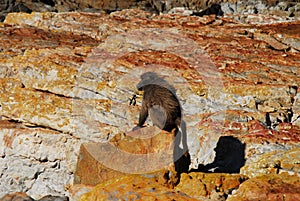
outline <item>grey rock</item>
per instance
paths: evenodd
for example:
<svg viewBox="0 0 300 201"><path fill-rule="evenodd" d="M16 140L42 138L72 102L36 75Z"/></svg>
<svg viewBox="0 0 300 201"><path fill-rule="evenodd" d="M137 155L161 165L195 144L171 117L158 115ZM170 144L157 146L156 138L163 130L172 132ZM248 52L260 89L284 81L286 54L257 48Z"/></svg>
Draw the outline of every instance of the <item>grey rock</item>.
<svg viewBox="0 0 300 201"><path fill-rule="evenodd" d="M8 194L2 197L2 199L0 196L0 201L34 201L34 199L33 199L29 196L24 193L19 192L15 192L17 193Z"/></svg>
<svg viewBox="0 0 300 201"><path fill-rule="evenodd" d="M46 196L45 196L42 198L37 201L69 201L69 198L65 196L56 196L48 195Z"/></svg>
<svg viewBox="0 0 300 201"><path fill-rule="evenodd" d="M225 14L232 14L236 12L237 11L237 7L236 4L231 3L227 3L228 2L224 3L221 3L221 7L222 9Z"/></svg>
<svg viewBox="0 0 300 201"><path fill-rule="evenodd" d="M19 136L15 138L10 148L0 145L0 147L4 147L5 157L0 159L0 182L0 196L4 196L4 193L9 193L25 191L33 197L36 198L40 197L46 194L56 194L58 193L65 194L64 187L72 181L72 174L75 170L75 166L77 158L75 153L79 147L80 142L71 138L70 136L62 134L58 135L45 130L36 132L33 130L27 133L20 130ZM13 131L8 129L0 131L0 137L2 140L6 132L10 132Z"/></svg>

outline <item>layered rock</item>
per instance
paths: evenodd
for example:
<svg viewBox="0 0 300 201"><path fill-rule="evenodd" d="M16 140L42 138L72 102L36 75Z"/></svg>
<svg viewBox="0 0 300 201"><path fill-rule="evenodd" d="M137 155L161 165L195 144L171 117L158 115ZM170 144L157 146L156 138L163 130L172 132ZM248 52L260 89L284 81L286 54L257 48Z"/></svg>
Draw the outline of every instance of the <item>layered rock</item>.
<svg viewBox="0 0 300 201"><path fill-rule="evenodd" d="M287 150L278 150L269 152L261 155L262 156L257 156L254 158L249 159L246 164L241 170L242 173L250 176L253 177L261 176L266 175L273 173L274 174L278 174L286 172L291 174L300 175L300 169L299 160L300 162L299 153L300 152L299 148L293 148L295 149Z"/></svg>
<svg viewBox="0 0 300 201"><path fill-rule="evenodd" d="M183 192L190 196L201 200L202 199L204 200L208 198L212 200L225 200L229 194L233 191L239 188L240 184L249 178L242 175L234 174L214 173L216 174L209 174L193 172L188 174L182 174L180 183L176 187L175 189L181 192Z"/></svg>
<svg viewBox="0 0 300 201"><path fill-rule="evenodd" d="M129 199L133 200L137 200L141 199L146 200L157 200L158 198L164 200L169 200L196 201L197 199L191 197L183 193L176 192L169 189L168 188L158 184L154 179L140 176L135 176L127 176L121 177L115 180L111 180L109 183L105 183L97 185L92 191L83 195L79 200L83 201L94 200L105 200L112 199L125 200Z"/></svg>
<svg viewBox="0 0 300 201"><path fill-rule="evenodd" d="M299 183L299 178L291 175L285 174L278 175L266 175L254 178L244 182L240 187L238 191L232 196L227 199L229 201L261 200L272 200L276 201L287 200L300 200Z"/></svg>
<svg viewBox="0 0 300 201"><path fill-rule="evenodd" d="M1 10L0 13L0 21L4 21L7 14L13 12L24 12L28 13L35 12L68 12L72 11L83 12L108 13L124 9L139 9L148 11L154 13L174 13L188 15L192 14L195 11L202 11L208 8L212 5L216 4L220 5L222 9L222 13L225 13L229 17L244 22L253 22L266 23L266 20L288 20L299 19L300 15L300 4L297 0L289 1L284 1L262 0L253 2L248 0L239 1L233 0L184 0L180 1L176 0L129 0L125 1L107 0L106 1L100 0L89 0L85 1L77 0L72 1L68 0L43 0L39 1L31 0L27 1L19 0L3 0L0 5ZM207 13L217 14L213 8ZM260 18L254 19L256 15L260 15ZM266 19L265 15L269 15Z"/></svg>
<svg viewBox="0 0 300 201"><path fill-rule="evenodd" d="M36 199L49 195L70 195L68 190L73 183L74 171L80 172L80 168L76 169L78 154L84 161L78 161L95 171L94 167L99 167L98 172L107 171L107 167L96 164L95 159L90 157L84 147L79 151L82 143L106 143L125 133L125 137L137 123L142 94L136 91L136 85L142 72L155 71L175 87L184 112L184 119L187 124L187 142L191 159L190 169L193 173L182 174L182 180L178 187L184 194L178 193L153 179L115 173L104 175L108 179L100 180L85 176L82 170L76 183L94 184L104 182L89 194L83 195L83 199L87 199L103 189L107 190L104 196L109 196L110 189L120 189L125 180L136 181L136 187L147 187L143 190L126 183L126 187L133 189L133 196L158 197L172 199L176 196L181 196L185 199L212 199L216 197L202 197L213 193L198 190L198 195L183 189L190 183L199 182L199 186L207 186L207 182L219 180L233 180L234 187L221 188L218 199L225 199L233 194L242 197L246 194L247 184L242 188L238 185L255 183L263 175L275 174L276 182L281 186L288 184L291 189L297 189L299 184L298 179L280 179L286 171L296 178L299 173L299 82L299 42L300 25L299 21L261 25L241 24L231 19L211 16L200 17L163 14L158 16L138 10L125 10L109 14L77 13L19 13L9 14L0 26L1 51L0 56L0 113L1 117L0 140L0 195L21 191ZM212 179L207 181L200 178L209 178L211 173L194 173L199 171L206 172L235 173L241 172L246 175L232 175L212 174ZM85 192L91 189L90 185L70 191L79 199L77 192ZM137 93L137 105L129 105L129 99ZM239 178L251 178L242 184ZM264 192L269 192L273 184L268 185ZM140 142L132 148L145 145ZM221 187L213 184L212 189ZM237 189L236 194L229 189ZM281 194L287 191L277 191ZM149 190L153 185L155 189Z"/></svg>
<svg viewBox="0 0 300 201"><path fill-rule="evenodd" d="M24 193L18 192L14 193L8 194L0 198L1 201L34 201L34 199ZM49 196L45 196L38 200L41 201L49 201L53 200L58 201L67 201L69 200L68 197L64 196L55 196L47 195Z"/></svg>
<svg viewBox="0 0 300 201"><path fill-rule="evenodd" d="M115 136L107 143L91 143L83 144L81 147L74 179L74 183L77 184L94 185L105 182L111 179L115 179L123 176L127 174L147 174L151 177L155 177L163 184L167 186L174 186L177 182L178 178L175 171L177 168L173 162L176 157L176 161L184 155L184 153L178 153L178 157L174 155L175 143L175 133L161 132L155 127L150 127L148 128L144 128L137 131L126 134L119 134ZM165 175L170 175L173 174L174 178L166 178ZM180 164L181 166L185 165L187 172L189 163L186 164Z"/></svg>
<svg viewBox="0 0 300 201"><path fill-rule="evenodd" d="M57 194L56 191L61 192L66 191L73 182L73 175L76 165L78 149L80 144L79 140L77 140L68 135L60 133L56 131L41 128L27 127L20 123L14 122L10 122L6 120L1 120L0 136L1 140L0 149L1 156L0 160L1 168L1 198L3 193L16 192L22 191L35 198L40 198L49 194Z"/></svg>

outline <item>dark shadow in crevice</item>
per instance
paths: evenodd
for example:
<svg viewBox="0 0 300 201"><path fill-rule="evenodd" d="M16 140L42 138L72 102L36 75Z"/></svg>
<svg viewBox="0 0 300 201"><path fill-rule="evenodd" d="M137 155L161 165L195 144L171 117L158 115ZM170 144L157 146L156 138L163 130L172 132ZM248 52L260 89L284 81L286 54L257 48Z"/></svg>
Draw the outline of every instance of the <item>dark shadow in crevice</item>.
<svg viewBox="0 0 300 201"><path fill-rule="evenodd" d="M195 11L190 15L195 16L197 16L202 17L206 15L213 15L213 14L217 16L223 16L224 14L224 12L223 12L220 4L217 4L215 3L207 7L201 11L199 12L195 12Z"/></svg>
<svg viewBox="0 0 300 201"><path fill-rule="evenodd" d="M240 172L240 168L244 166L246 161L245 156L245 144L243 143L238 139L232 136L222 136L219 140L215 149L216 155L214 160L212 163L205 165L200 165L199 164L198 169L191 171L202 172L208 172L229 173L238 173Z"/></svg>
<svg viewBox="0 0 300 201"><path fill-rule="evenodd" d="M189 171L189 167L191 162L190 155L188 151L187 138L187 134L186 125L185 121L182 120L180 128L181 128L181 132L178 128L177 130L174 143L173 160L174 158L175 171L179 174L183 173L187 173ZM182 144L182 149L180 146L181 142Z"/></svg>

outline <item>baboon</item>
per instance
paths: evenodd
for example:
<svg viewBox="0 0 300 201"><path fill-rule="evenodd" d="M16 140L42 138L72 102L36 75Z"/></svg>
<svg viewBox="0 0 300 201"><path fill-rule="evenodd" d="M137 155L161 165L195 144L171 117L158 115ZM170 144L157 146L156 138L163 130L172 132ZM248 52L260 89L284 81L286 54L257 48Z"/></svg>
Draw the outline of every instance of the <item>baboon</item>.
<svg viewBox="0 0 300 201"><path fill-rule="evenodd" d="M175 134L176 137L174 143L174 157L175 169L178 173L187 172L189 168L190 162L190 156L188 152L187 140L186 135L186 125L182 118L182 109L178 99L176 95L176 91L168 82L161 78L156 75L158 74L151 72L147 72L141 75L141 81L137 85L137 89L140 91L144 91L142 103L142 107L140 111L139 120L138 124L133 130L143 127L144 124L149 114L153 124L163 130L170 132L174 129L176 129ZM178 146L182 143L183 148L182 149Z"/></svg>
<svg viewBox="0 0 300 201"><path fill-rule="evenodd" d="M147 72L141 75L141 81L137 85L137 89L144 92L142 103L142 107L140 113L138 126L134 128L134 130L143 126L149 114L153 124L163 130L170 131L175 128L181 127L181 107L175 93L175 89L170 85L163 79L157 76L157 74L152 72Z"/></svg>

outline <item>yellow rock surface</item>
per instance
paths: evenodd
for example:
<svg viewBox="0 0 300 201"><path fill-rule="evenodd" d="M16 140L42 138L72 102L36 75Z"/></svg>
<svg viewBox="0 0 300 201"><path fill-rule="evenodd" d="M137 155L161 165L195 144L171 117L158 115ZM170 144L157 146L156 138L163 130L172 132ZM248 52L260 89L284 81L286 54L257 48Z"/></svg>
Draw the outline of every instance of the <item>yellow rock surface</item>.
<svg viewBox="0 0 300 201"><path fill-rule="evenodd" d="M140 176L133 175L129 176L124 176L107 182L102 184L97 185L92 191L83 195L78 201L106 201L110 199L115 200L135 200L152 201L159 200L170 201L174 200L187 201L194 201L198 200L190 197L183 193L176 192L168 188L158 184L154 179L144 177Z"/></svg>

